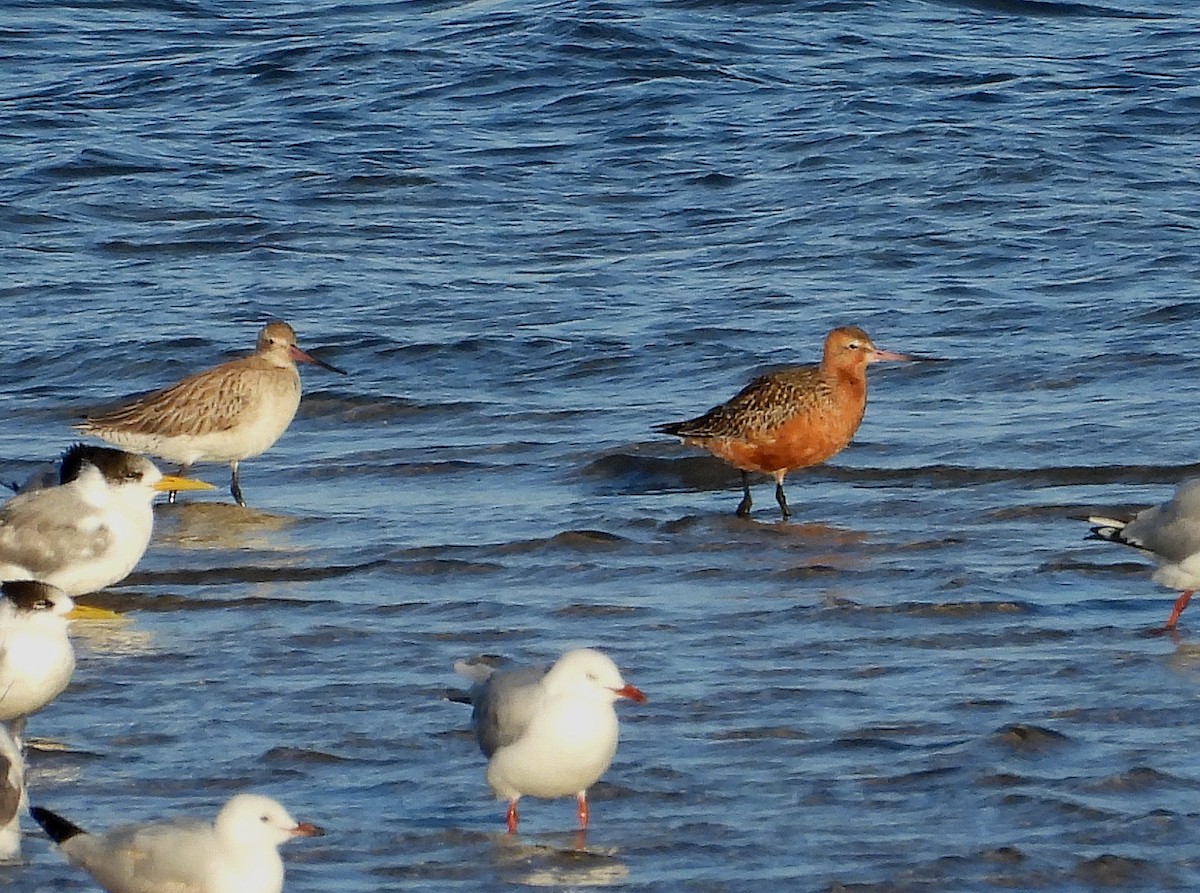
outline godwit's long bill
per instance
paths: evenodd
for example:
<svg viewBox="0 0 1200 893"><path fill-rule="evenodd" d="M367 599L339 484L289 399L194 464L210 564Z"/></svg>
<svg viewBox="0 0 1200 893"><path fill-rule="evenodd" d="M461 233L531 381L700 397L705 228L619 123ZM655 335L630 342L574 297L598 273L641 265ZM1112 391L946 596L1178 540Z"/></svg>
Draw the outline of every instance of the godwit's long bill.
<svg viewBox="0 0 1200 893"><path fill-rule="evenodd" d="M151 539L153 523L152 501L157 493L175 490L214 489L209 483L176 476L164 476L148 458L112 448L78 444L65 451L60 463L60 484L19 493L0 507L0 580L41 580L73 596L95 592L126 578L145 552Z"/></svg>
<svg viewBox="0 0 1200 893"><path fill-rule="evenodd" d="M704 448L741 471L743 494L736 515L748 516L752 505L748 472L771 474L776 482L775 496L784 518L791 517L782 482L788 472L824 462L847 447L857 430L865 412L867 393L866 366L879 361L911 361L910 356L877 348L863 329L851 326L832 329L826 336L821 364L786 368L757 377L731 399L696 418L654 426L656 431L681 437L684 443Z"/></svg>
<svg viewBox="0 0 1200 893"><path fill-rule="evenodd" d="M617 751L618 721L613 702L623 698L645 703L646 697L638 688L625 682L612 660L599 651L584 648L566 652L548 671L540 667L500 669L483 657L456 663L455 670L473 681L469 699L473 706L473 722L479 747L488 758L487 781L497 797L508 800L507 829L514 834L518 826L517 802L523 795L548 798L576 796L580 829L585 832L589 822L587 791L609 767Z"/></svg>
<svg viewBox="0 0 1200 893"><path fill-rule="evenodd" d="M121 447L157 456L180 465L180 475L196 462L227 462L231 468L230 492L239 505L245 506L239 478L239 462L265 452L284 434L298 410L302 386L296 362L310 363L341 375L345 372L299 349L294 330L286 322L273 321L260 330L255 353L192 375L172 386L129 401L108 412L89 416L77 429Z"/></svg>
<svg viewBox="0 0 1200 893"><path fill-rule="evenodd" d="M1173 630L1196 590L1200 587L1200 479L1192 479L1180 485L1170 501L1142 510L1130 522L1095 516L1088 519L1094 525L1090 537L1134 547L1149 554L1158 565L1152 576L1153 581L1165 587L1180 591L1163 630Z"/></svg>

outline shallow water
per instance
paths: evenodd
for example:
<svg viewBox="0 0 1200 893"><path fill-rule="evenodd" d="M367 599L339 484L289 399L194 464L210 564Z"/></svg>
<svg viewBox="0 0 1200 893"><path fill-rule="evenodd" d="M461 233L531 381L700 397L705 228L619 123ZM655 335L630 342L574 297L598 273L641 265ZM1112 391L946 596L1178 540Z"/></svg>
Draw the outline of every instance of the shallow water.
<svg viewBox="0 0 1200 893"><path fill-rule="evenodd" d="M1088 512L1122 513L1162 499L1197 469L1196 226L1200 108L1191 5L1023 2L358 2L136 2L17 2L0 11L6 175L0 182L9 350L0 371L0 479L18 479L69 444L80 412L248 350L264 319L289 319L305 347L352 373L345 378L306 368L302 413L274 449L243 466L244 512L223 491L159 508L155 541L133 577L89 601L124 613L123 622L76 624L79 667L72 688L32 722L31 797L89 827L182 811L208 814L234 790L262 789L330 834L287 847L288 891L527 889L898 891L1181 889L1196 887L1200 621L1185 613L1178 637L1149 636L1171 605L1139 555L1085 539ZM605 648L651 702L622 705L622 749L593 795L592 830L578 851L571 802L528 802L517 839L506 837L461 705L449 702L455 659L483 651L542 661L578 643ZM854 445L828 464L788 479L794 520L781 524L767 480L756 484L753 518L736 519L737 472L649 429L708 409L766 367L815 360L825 331L845 321L863 325L881 346L928 359L871 368L871 404ZM31 829L24 864L0 868L0 885L17 890L94 890ZM197 469L224 489L226 468Z"/></svg>

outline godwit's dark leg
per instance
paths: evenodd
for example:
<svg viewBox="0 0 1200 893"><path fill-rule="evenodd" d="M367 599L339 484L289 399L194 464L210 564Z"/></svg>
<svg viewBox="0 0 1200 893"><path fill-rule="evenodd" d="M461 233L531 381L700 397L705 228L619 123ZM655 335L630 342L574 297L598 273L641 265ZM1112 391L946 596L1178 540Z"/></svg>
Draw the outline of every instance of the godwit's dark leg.
<svg viewBox="0 0 1200 893"><path fill-rule="evenodd" d="M1174 629L1179 618L1190 601L1193 594L1194 590L1186 590L1177 599L1175 603L1171 614L1164 628L1168 630Z"/></svg>
<svg viewBox="0 0 1200 893"><path fill-rule="evenodd" d="M239 474L239 464L236 460L230 463L232 470L230 491L239 506L245 507L246 505L240 485Z"/></svg>
<svg viewBox="0 0 1200 893"><path fill-rule="evenodd" d="M783 486L782 479L777 481L775 496L781 510L783 519L788 519L791 515L786 498Z"/></svg>
<svg viewBox="0 0 1200 893"><path fill-rule="evenodd" d="M749 477L747 472L743 470L741 474L744 495L736 510L736 516L743 517L749 515L752 505L752 501L750 492Z"/></svg>

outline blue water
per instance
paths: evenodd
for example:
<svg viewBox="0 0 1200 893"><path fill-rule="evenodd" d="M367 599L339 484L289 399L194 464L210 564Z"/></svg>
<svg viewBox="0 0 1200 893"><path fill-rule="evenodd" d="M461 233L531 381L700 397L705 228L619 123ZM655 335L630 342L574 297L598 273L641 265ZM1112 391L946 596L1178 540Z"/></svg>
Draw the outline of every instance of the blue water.
<svg viewBox="0 0 1200 893"><path fill-rule="evenodd" d="M1197 437L1200 101L1194 5L1180 2L381 2L12 2L0 9L0 290L7 324L0 390L0 476L16 479L69 444L80 413L247 351L267 318L291 321L305 347L351 372L346 379L306 368L302 413L272 451L243 465L244 512L222 491L159 510L155 541L134 576L91 601L125 613L123 623L75 625L80 662L73 687L31 722L30 797L88 827L178 812L210 813L235 789L265 790L330 834L287 847L288 891L492 890L961 891L1195 888L1200 617L1185 614L1177 638L1154 636L1175 595L1152 584L1144 558L1085 538L1088 512L1117 513L1162 500L1200 465ZM604 647L651 702L622 705L622 749L594 798L587 850L574 852L572 803L530 801L517 839L507 839L462 707L447 701L454 660L482 651L541 661L579 643ZM788 478L793 521L780 523L765 479L751 520L736 519L737 472L651 431L652 424L699 414L769 366L816 360L825 331L842 322L863 325L880 346L927 359L872 368L870 407L854 444L826 466ZM0 885L19 890L94 890L32 827L23 864L0 867ZM196 469L223 489L226 468Z"/></svg>

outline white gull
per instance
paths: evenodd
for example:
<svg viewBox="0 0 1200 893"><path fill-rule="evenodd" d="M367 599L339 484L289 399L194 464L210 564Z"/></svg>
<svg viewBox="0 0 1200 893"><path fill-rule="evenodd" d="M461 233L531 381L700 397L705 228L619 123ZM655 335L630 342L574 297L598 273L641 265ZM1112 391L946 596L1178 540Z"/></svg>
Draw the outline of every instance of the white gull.
<svg viewBox="0 0 1200 893"><path fill-rule="evenodd" d="M1130 546L1148 553L1158 565L1152 576L1153 581L1169 588L1180 591L1164 629L1173 630L1195 591L1200 586L1200 478L1182 482L1169 502L1142 510L1130 522L1101 517L1089 517L1095 538Z"/></svg>
<svg viewBox="0 0 1200 893"><path fill-rule="evenodd" d="M469 695L477 741L488 760L487 780L497 798L508 800L507 827L514 834L518 825L517 802L524 795L548 799L573 795L577 798L580 829L587 829L589 818L587 791L609 767L617 750L619 731L614 702L622 697L642 703L647 699L641 690L625 682L613 661L598 650L584 648L565 652L548 671L539 667L498 669L494 659L480 658L456 663L455 670L473 682Z"/></svg>
<svg viewBox="0 0 1200 893"><path fill-rule="evenodd" d="M322 830L309 823L297 823L282 805L270 798L255 794L239 794L228 801L212 823L185 817L161 822L120 826L104 833L89 833L47 809L34 806L30 812L70 862L84 869L108 893L282 893L285 869L277 847L296 836L321 836Z"/></svg>

